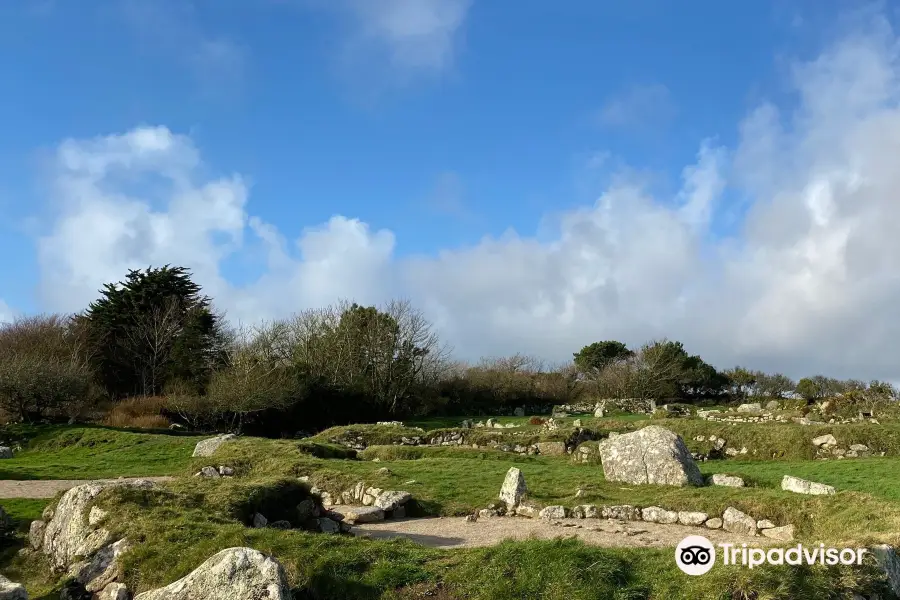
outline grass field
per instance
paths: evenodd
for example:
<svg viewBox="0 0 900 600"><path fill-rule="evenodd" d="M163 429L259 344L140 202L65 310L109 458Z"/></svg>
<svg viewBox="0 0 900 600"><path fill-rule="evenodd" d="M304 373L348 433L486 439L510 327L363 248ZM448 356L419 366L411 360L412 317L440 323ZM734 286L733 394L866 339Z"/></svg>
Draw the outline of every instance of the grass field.
<svg viewBox="0 0 900 600"><path fill-rule="evenodd" d="M380 541L311 534L297 530L248 529L242 523L258 501L295 505L297 498L278 499L284 488L296 489L298 476L309 475L316 486L336 494L359 481L387 489L405 489L413 494L419 515L463 515L494 502L508 467L520 467L530 488L529 501L537 505L628 504L721 513L728 505L779 524L794 523L799 540L853 544L900 543L900 469L892 468L897 459L880 458L821 461L754 459L711 461L699 464L705 474L720 472L742 475L749 484L747 488L632 486L605 481L600 464L575 464L569 457L523 456L484 448L396 446L391 440L415 430L362 425L335 429L305 440L242 439L223 446L212 460L190 458L198 437L89 427L8 428L0 431L0 439L17 439L25 448L13 459L0 462L0 478L28 479L133 476L173 474L182 476L171 485L154 492L104 494L98 502L116 516L112 526L120 533L143 542L126 557L125 573L132 590L150 589L182 577L220 548L248 545L276 556L285 566L297 600L407 600L430 597L440 600L512 600L537 598L557 600L705 598L736 599L850 598L851 592L874 593L882 583L873 567L768 567L751 570L720 567L701 578L689 578L678 570L669 550L599 549L573 540L506 542L492 548L445 551L425 548L406 540ZM36 555L19 556L28 522L39 517L47 501L0 499L21 535L0 552L0 571L28 585L32 598L54 600L60 581ZM690 420L667 419L657 421L687 437L719 430L742 443L788 448L793 456L803 456L817 428L770 424L741 427ZM891 447L898 428L890 425L830 428L841 442L865 438L873 446ZM835 485L841 492L831 497L800 496L779 490L784 473ZM206 464L227 464L237 469L234 479L208 480L190 477ZM586 426L623 431L648 424L642 420L583 418ZM328 440L344 433L380 443L358 454ZM435 431L446 429L448 422L438 419L411 424ZM525 436L545 435L538 426L519 427ZM515 430L496 430L505 437Z"/></svg>
<svg viewBox="0 0 900 600"><path fill-rule="evenodd" d="M165 475L180 471L189 463L193 449L200 437L186 436L165 432L150 433L128 431L98 426L60 426L26 427L4 427L0 439L18 440L23 446L23 450L15 454L13 459L0 461L0 479L26 480L31 479L76 479L109 478L121 476L150 476Z"/></svg>

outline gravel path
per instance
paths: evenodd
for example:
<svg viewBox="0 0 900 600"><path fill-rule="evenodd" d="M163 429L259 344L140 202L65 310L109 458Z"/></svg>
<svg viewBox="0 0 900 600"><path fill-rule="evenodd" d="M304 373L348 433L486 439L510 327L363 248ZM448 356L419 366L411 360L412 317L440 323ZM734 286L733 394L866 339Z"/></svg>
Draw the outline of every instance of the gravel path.
<svg viewBox="0 0 900 600"><path fill-rule="evenodd" d="M474 523L466 522L464 517L411 518L356 525L351 530L358 536L382 539L405 537L423 545L439 548L474 547L489 546L507 539L552 539L560 536L581 538L585 543L606 547L675 547L684 538L690 535L702 535L715 544L722 542L739 544L746 543L750 546L767 546L777 543L767 538L743 536L718 530L677 525L665 525L642 522L629 522L600 519L567 519L551 522L545 520L514 517L483 518Z"/></svg>
<svg viewBox="0 0 900 600"><path fill-rule="evenodd" d="M58 493L83 484L95 482L113 482L143 480L162 482L172 480L172 477L135 477L131 478L88 480L0 480L0 499L9 498L28 498L32 499L47 498L52 498Z"/></svg>

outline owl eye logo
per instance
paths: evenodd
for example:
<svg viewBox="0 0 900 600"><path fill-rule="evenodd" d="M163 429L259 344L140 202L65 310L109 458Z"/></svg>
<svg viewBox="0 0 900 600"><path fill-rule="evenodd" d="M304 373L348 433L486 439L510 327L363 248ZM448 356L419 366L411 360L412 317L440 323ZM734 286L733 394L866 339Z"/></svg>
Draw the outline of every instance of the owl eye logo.
<svg viewBox="0 0 900 600"><path fill-rule="evenodd" d="M700 546L687 546L689 547L682 548L680 556L681 562L687 565L706 565L711 560L711 553L710 549Z"/></svg>
<svg viewBox="0 0 900 600"><path fill-rule="evenodd" d="M680 542L676 548L675 553L676 564L683 572L689 575L701 575L709 571L713 566L715 562L715 550L713 544L706 538L702 536L689 536Z"/></svg>

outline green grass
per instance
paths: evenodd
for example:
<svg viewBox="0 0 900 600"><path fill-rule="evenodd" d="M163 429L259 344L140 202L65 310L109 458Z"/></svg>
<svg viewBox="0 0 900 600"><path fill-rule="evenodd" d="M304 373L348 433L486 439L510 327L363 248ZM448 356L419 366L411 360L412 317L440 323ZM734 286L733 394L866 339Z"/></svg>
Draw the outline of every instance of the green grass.
<svg viewBox="0 0 900 600"><path fill-rule="evenodd" d="M26 480L33 479L76 479L109 478L121 476L158 476L180 472L188 464L195 445L202 437L185 436L168 432L147 433L96 426L63 426L25 427L8 426L0 429L0 439L16 440L23 444L23 450L15 454L14 458L0 461L0 479Z"/></svg>
<svg viewBox="0 0 900 600"><path fill-rule="evenodd" d="M779 489L783 475L791 475L834 486L838 490L850 490L865 493L880 498L900 503L900 467L896 458L869 458L819 461L727 461L718 463L713 461L701 464L701 470L708 473L723 472L742 476L748 483Z"/></svg>
<svg viewBox="0 0 900 600"><path fill-rule="evenodd" d="M245 527L251 513L261 511L271 519L286 518L305 492L295 477L308 474L317 486L336 493L360 481L387 489L410 490L421 514L461 515L494 502L508 467L520 467L531 491L529 501L537 505L630 504L720 513L731 505L759 518L797 525L800 539L847 544L900 543L900 470L891 469L896 459L849 459L841 461L729 460L701 463L703 473L724 472L745 476L749 488L633 486L604 481L601 466L575 464L567 457L524 456L481 448L393 446L397 428L353 425L305 440L270 440L247 438L222 446L213 459L190 459L196 438L86 427L28 430L25 451L0 466L33 478L65 468L94 477L127 474L141 475L175 473L184 476L158 491L110 490L96 500L114 515L109 525L117 534L142 541L125 559L125 577L132 590L144 591L183 577L219 549L246 545L276 556L285 566L297 600L409 600L431 596L439 600L591 600L604 598L636 600L693 598L734 599L850 598L850 591L865 594L881 591L873 568L769 567L750 570L718 566L704 577L690 578L677 569L670 549L603 549L568 540L506 542L490 548L444 551L422 547L407 540L384 541ZM33 598L54 598L59 582L37 555L19 555L28 521L38 517L47 501L0 500L17 523L20 539L0 552L0 568L8 577L26 583ZM780 478L785 473L833 484L843 491L832 497L808 497L780 491ZM327 441L330 437L361 434L387 443L356 454ZM194 479L191 475L207 463L234 466L237 477L217 480ZM724 425L672 419L660 424L693 432ZM743 439L774 444L779 431L750 428ZM812 430L795 426L783 443L807 444ZM838 440L867 431L835 430ZM894 429L867 438L890 441Z"/></svg>
<svg viewBox="0 0 900 600"><path fill-rule="evenodd" d="M202 482L188 479L169 491L113 490L98 497L98 503L115 515L114 533L143 541L124 557L124 574L130 589L138 592L159 587L186 575L211 555L227 547L249 546L276 557L285 567L295 598L325 600L405 600L427 597L449 600L518 600L522 599L575 600L728 599L737 598L798 599L847 598L851 591L866 594L883 592L883 583L872 565L852 569L847 567L764 567L752 570L720 566L701 578L691 578L676 569L672 549L607 549L591 547L572 539L507 541L493 547L447 551L426 548L407 540L384 541L312 534L297 530L249 529L233 514L234 502L249 490L239 481ZM4 566L9 577L26 583L33 594L48 598L57 583L38 559L14 555Z"/></svg>
<svg viewBox="0 0 900 600"><path fill-rule="evenodd" d="M15 498L13 499L0 499L0 505L12 519L16 528L21 532L27 532L31 521L39 519L43 510L52 500L46 499L31 499Z"/></svg>

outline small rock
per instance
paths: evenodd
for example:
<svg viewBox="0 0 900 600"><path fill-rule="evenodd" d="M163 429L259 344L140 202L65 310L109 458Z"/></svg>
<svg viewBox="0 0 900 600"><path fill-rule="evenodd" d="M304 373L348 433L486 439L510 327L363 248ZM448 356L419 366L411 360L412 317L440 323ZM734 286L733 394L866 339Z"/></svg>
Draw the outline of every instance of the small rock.
<svg viewBox="0 0 900 600"><path fill-rule="evenodd" d="M825 434L812 439L812 444L818 447L829 446L836 446L837 442L836 438L831 434Z"/></svg>
<svg viewBox="0 0 900 600"><path fill-rule="evenodd" d="M760 533L765 537L781 541L792 541L794 537L794 525L787 525L780 527L775 527L763 529Z"/></svg>
<svg viewBox="0 0 900 600"><path fill-rule="evenodd" d="M638 507L630 505L616 505L612 506L604 506L601 510L601 517L607 519L615 519L625 521L636 521L641 519L641 513Z"/></svg>
<svg viewBox="0 0 900 600"><path fill-rule="evenodd" d="M850 446L850 450L857 452L867 452L869 451L869 447L865 445L861 444L853 444Z"/></svg>
<svg viewBox="0 0 900 600"><path fill-rule="evenodd" d="M97 600L129 600L130 595L125 584L121 583L110 583L103 588L97 595Z"/></svg>
<svg viewBox="0 0 900 600"><path fill-rule="evenodd" d="M233 468L229 466L219 466L218 471L220 475L224 477L228 477L233 476L235 472Z"/></svg>
<svg viewBox="0 0 900 600"><path fill-rule="evenodd" d="M380 468L375 471L377 475L387 476L392 474L389 468L385 467Z"/></svg>
<svg viewBox="0 0 900 600"><path fill-rule="evenodd" d="M263 515L259 513L255 513L252 517L252 527L257 528L263 528L267 526L268 522L267 518Z"/></svg>
<svg viewBox="0 0 900 600"><path fill-rule="evenodd" d="M748 403L744 404L738 405L737 412L762 412L762 407L760 403Z"/></svg>
<svg viewBox="0 0 900 600"><path fill-rule="evenodd" d="M712 529L720 529L723 525L723 519L715 517L707 520L704 524L707 528Z"/></svg>
<svg viewBox="0 0 900 600"><path fill-rule="evenodd" d="M479 519L484 518L490 518L499 516L498 510L487 508L489 509L483 509L479 510L477 514Z"/></svg>
<svg viewBox="0 0 900 600"><path fill-rule="evenodd" d="M785 475L782 481L782 490L803 494L814 495L832 495L836 493L836 489L832 486L805 480L796 477Z"/></svg>
<svg viewBox="0 0 900 600"><path fill-rule="evenodd" d="M372 506L373 507L355 507L347 510L343 513L345 521L351 524L370 523L383 521L385 517L384 510L380 508Z"/></svg>
<svg viewBox="0 0 900 600"><path fill-rule="evenodd" d="M515 515L530 518L535 518L539 517L539 511L536 507L524 505L519 505L515 510Z"/></svg>
<svg viewBox="0 0 900 600"><path fill-rule="evenodd" d="M318 521L319 530L323 533L330 534L334 534L339 533L340 529L339 523L331 519L327 518L320 518L316 521Z"/></svg>
<svg viewBox="0 0 900 600"><path fill-rule="evenodd" d="M0 600L28 600L28 595L23 585L18 583L14 583L1 574L0 575Z"/></svg>
<svg viewBox="0 0 900 600"><path fill-rule="evenodd" d="M46 527L46 523L41 520L35 520L31 522L29 530L29 541L30 545L33 550L38 550L42 548Z"/></svg>
<svg viewBox="0 0 900 600"><path fill-rule="evenodd" d="M293 528L290 522L286 520L278 520L268 524L268 528L287 530Z"/></svg>
<svg viewBox="0 0 900 600"><path fill-rule="evenodd" d="M106 586L103 589L98 595L96 600L129 600L129 593L125 584L121 583L111 583Z"/></svg>
<svg viewBox="0 0 900 600"><path fill-rule="evenodd" d="M374 502L374 505L386 511L391 511L411 500L411 493L404 491L386 491L378 495Z"/></svg>
<svg viewBox="0 0 900 600"><path fill-rule="evenodd" d="M0 446L0 459L13 459L13 452L11 448L6 446Z"/></svg>
<svg viewBox="0 0 900 600"><path fill-rule="evenodd" d="M573 423L573 426L577 428L581 428L582 426L582 420L580 419L575 419Z"/></svg>
<svg viewBox="0 0 900 600"><path fill-rule="evenodd" d="M235 440L238 438L233 434L225 434L197 442L192 457L210 457L224 444Z"/></svg>
<svg viewBox="0 0 900 600"><path fill-rule="evenodd" d="M471 523L477 522L478 518L479 517L475 514L470 514L465 517L465 521Z"/></svg>
<svg viewBox="0 0 900 600"><path fill-rule="evenodd" d="M751 536L756 535L757 531L756 521L748 515L732 507L728 507L723 514L723 529L728 532Z"/></svg>
<svg viewBox="0 0 900 600"><path fill-rule="evenodd" d="M713 474L710 479L710 483L713 485L729 487L744 487L745 483L743 479L739 477L723 474Z"/></svg>
<svg viewBox="0 0 900 600"><path fill-rule="evenodd" d="M678 513L675 511L671 511L658 507L653 506L644 508L641 511L641 516L644 521L663 524L672 524L678 522Z"/></svg>
<svg viewBox="0 0 900 600"><path fill-rule="evenodd" d="M691 511L678 511L678 522L683 525L696 526L702 525L709 518L707 513Z"/></svg>
<svg viewBox="0 0 900 600"><path fill-rule="evenodd" d="M214 467L210 466L206 466L201 469L198 475L203 477L210 478L219 478L220 474L218 470Z"/></svg>
<svg viewBox="0 0 900 600"><path fill-rule="evenodd" d="M553 506L548 506L540 510L539 517L545 519L559 519L566 518L568 511L565 507L558 505L551 505Z"/></svg>
<svg viewBox="0 0 900 600"><path fill-rule="evenodd" d="M764 519L757 521L757 528L761 530L766 529L770 529L775 527L775 525L772 521Z"/></svg>

